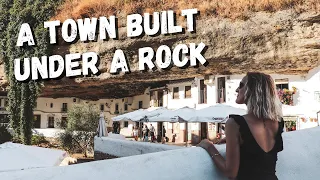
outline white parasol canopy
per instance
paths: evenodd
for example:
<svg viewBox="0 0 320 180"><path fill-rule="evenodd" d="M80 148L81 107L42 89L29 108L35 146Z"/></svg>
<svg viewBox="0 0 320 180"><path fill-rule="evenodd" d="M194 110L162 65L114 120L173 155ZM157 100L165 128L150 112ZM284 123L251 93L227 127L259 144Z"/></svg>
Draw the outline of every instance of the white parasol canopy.
<svg viewBox="0 0 320 180"><path fill-rule="evenodd" d="M100 113L100 116L98 128L98 137L101 137L109 135L106 133L106 129L104 115L103 113Z"/></svg>
<svg viewBox="0 0 320 180"><path fill-rule="evenodd" d="M145 122L149 122L151 117L156 117L162 114L166 114L170 112L171 110L168 109L164 107L160 107L162 108L158 108L152 111L148 111L132 118L131 120L136 121Z"/></svg>
<svg viewBox="0 0 320 180"><path fill-rule="evenodd" d="M160 114L160 115L149 118L149 121L152 122L183 122L187 121L193 117L196 111L196 109L187 107L183 107L173 111L169 111L165 113Z"/></svg>
<svg viewBox="0 0 320 180"><path fill-rule="evenodd" d="M228 119L229 115L234 114L240 115L244 115L248 112L245 109L234 107L230 105L224 104L215 104L217 105L210 106L206 108L198 110L196 112L192 118L188 120L190 121L188 122L222 122Z"/></svg>
<svg viewBox="0 0 320 180"><path fill-rule="evenodd" d="M112 121L117 121L126 120L124 121L132 120L132 118L133 118L146 113L157 109L160 107L151 107L147 109L141 109L131 112L120 115L112 118Z"/></svg>

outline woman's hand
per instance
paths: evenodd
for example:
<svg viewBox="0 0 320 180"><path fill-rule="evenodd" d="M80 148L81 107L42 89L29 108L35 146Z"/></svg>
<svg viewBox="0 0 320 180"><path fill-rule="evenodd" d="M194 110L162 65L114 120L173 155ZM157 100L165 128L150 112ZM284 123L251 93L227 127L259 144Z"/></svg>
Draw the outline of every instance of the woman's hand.
<svg viewBox="0 0 320 180"><path fill-rule="evenodd" d="M209 147L213 145L213 143L207 139L205 139L201 141L197 146L204 148L206 150L208 150Z"/></svg>

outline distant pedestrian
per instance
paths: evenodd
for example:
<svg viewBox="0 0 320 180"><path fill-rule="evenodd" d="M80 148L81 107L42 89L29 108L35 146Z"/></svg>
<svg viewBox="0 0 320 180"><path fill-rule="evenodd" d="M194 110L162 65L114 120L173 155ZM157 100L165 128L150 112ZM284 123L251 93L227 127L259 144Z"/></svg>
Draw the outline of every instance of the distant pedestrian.
<svg viewBox="0 0 320 180"><path fill-rule="evenodd" d="M142 140L145 141L145 135L147 130L146 126L143 126L142 131Z"/></svg>
<svg viewBox="0 0 320 180"><path fill-rule="evenodd" d="M149 132L150 132L147 126L148 125L145 125L144 134L144 141L147 142L148 142Z"/></svg>
<svg viewBox="0 0 320 180"><path fill-rule="evenodd" d="M164 126L163 125L162 138L162 144L165 144L166 140L166 135L165 137L166 131L166 130Z"/></svg>
<svg viewBox="0 0 320 180"><path fill-rule="evenodd" d="M154 142L155 138L155 129L152 125L151 123L150 128L151 143L152 142Z"/></svg>

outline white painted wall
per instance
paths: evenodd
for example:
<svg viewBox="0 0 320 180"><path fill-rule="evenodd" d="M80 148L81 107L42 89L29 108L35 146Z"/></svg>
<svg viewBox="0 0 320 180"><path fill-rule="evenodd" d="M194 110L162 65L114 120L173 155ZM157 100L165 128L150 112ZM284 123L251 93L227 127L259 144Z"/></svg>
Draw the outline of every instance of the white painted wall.
<svg viewBox="0 0 320 180"><path fill-rule="evenodd" d="M33 130L33 134L38 134L42 135L46 137L57 137L59 133L63 132L65 130L53 128L52 129L50 128L46 128L44 129L35 129Z"/></svg>
<svg viewBox="0 0 320 180"><path fill-rule="evenodd" d="M293 90L293 86L297 88L297 94L294 95L294 105L301 104L307 104L314 100L314 94L316 91L320 91L320 67L319 67L310 71L306 76L300 75L286 75L274 74L270 74L274 80L279 79L288 78L289 82L289 90ZM234 103L236 99L236 95L237 93L235 91L239 84L241 80L245 75L231 75L229 81L228 79L226 83L227 93L227 103Z"/></svg>
<svg viewBox="0 0 320 180"><path fill-rule="evenodd" d="M161 144L150 143L146 142L142 142L123 140L113 138L105 137L95 137L94 142L94 151L96 151L100 152L119 157L123 157L137 155L151 153L169 150L180 149L185 147L176 146Z"/></svg>
<svg viewBox="0 0 320 180"><path fill-rule="evenodd" d="M198 100L198 89L195 85L190 82L186 82L182 83L168 84L169 92L168 94L164 95L164 99L168 100L167 101L167 102L168 103L163 105L169 109L175 109L187 106L192 108L196 106L193 105L197 104ZM185 98L185 86L191 86L191 98ZM175 87L179 87L179 99L173 99L173 88Z"/></svg>
<svg viewBox="0 0 320 180"><path fill-rule="evenodd" d="M48 121L49 117L54 117L55 122L55 126L54 130L58 128L58 123L62 117L67 117L67 113L61 113L62 103L67 103L68 109L70 109L73 104L86 103L96 105L100 111L100 105L104 105L103 113L106 121L106 127L112 127L113 125L111 118L115 116L136 110L138 107L139 101L143 101L143 108L149 108L149 96L146 92L144 94L132 97L133 100L132 104L128 104L128 108L125 112L124 106L126 102L125 99L127 98L113 99L100 99L96 101L86 100L81 99L77 98L49 98L39 97L37 101L37 107L35 108L34 115L40 115L41 119L40 128L43 129L52 129L48 127ZM124 123L122 120L121 125L121 133L127 136L131 136L132 128L135 124L134 122L129 122L129 127L124 127ZM117 103L118 105L119 114L115 114L115 109ZM54 105L51 107L51 103ZM0 111L0 113L3 112L5 111ZM5 102L3 101L2 105Z"/></svg>
<svg viewBox="0 0 320 180"><path fill-rule="evenodd" d="M217 180L223 180L228 178L223 177L214 164L207 152L201 148L197 147L192 147L147 154L92 162L69 166L45 168L10 172L0 172L1 178L7 180L16 180L20 179L29 180L42 180L49 179L53 180L68 179L106 179L121 180L125 179L136 180L146 179L161 180L169 180L173 179L182 180L208 179ZM276 171L278 178L282 180L316 180L320 175L319 167L320 161L320 142L317 137L320 133L320 128L312 128L310 129L285 133L283 134L284 144L284 150L278 154L278 161ZM225 145L220 145L216 147L224 154Z"/></svg>
<svg viewBox="0 0 320 180"><path fill-rule="evenodd" d="M120 134L116 134L108 133L108 136L106 136L110 139L111 138L112 139L116 139L125 140L125 136L124 136ZM102 139L104 138L103 136Z"/></svg>

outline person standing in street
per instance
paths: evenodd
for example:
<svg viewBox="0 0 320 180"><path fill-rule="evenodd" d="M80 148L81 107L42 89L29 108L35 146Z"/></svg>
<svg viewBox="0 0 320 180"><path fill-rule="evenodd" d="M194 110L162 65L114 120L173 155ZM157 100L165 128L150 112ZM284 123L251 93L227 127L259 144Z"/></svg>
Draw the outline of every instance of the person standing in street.
<svg viewBox="0 0 320 180"><path fill-rule="evenodd" d="M155 138L155 129L151 123L150 126L150 130L151 142L154 142Z"/></svg>
<svg viewBox="0 0 320 180"><path fill-rule="evenodd" d="M148 125L145 125L144 132L144 141L147 142L148 142L148 139L150 131L147 126Z"/></svg>
<svg viewBox="0 0 320 180"><path fill-rule="evenodd" d="M166 135L165 137L166 131L166 130L164 126L163 125L162 138L162 144L165 144L166 140Z"/></svg>

